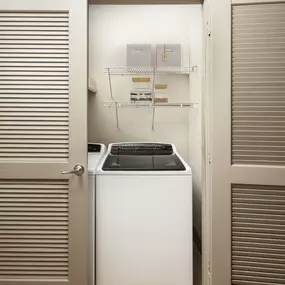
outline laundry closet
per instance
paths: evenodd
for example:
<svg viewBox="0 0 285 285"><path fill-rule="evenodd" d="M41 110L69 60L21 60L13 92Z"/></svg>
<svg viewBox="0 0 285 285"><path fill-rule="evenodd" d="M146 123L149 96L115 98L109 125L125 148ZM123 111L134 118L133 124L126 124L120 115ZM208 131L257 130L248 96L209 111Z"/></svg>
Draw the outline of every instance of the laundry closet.
<svg viewBox="0 0 285 285"><path fill-rule="evenodd" d="M89 5L89 81L96 86L96 94L90 90L88 100L88 137L89 141L107 144L114 142L171 142L175 144L179 152L192 168L194 174L193 178L198 192L201 182L201 157L202 153L201 144L201 117L203 66L204 62L203 51L203 30L202 5ZM165 74L155 74L155 85L166 85L165 89L156 90L156 96L167 100L169 106L155 108L140 106L140 103L118 108L111 104L113 95L114 100L119 103L130 102L130 93L133 88L138 88L132 80L136 78L149 78L151 87L153 83L152 67L156 67L156 46L160 45L175 44L181 45L181 66L172 70L166 70ZM150 71L137 68L127 68L127 44L150 44L152 65ZM111 83L112 94L109 92ZM197 211L201 211L198 205ZM108 77L108 68L110 73Z"/></svg>
<svg viewBox="0 0 285 285"><path fill-rule="evenodd" d="M203 8L201 4L163 5L89 5L89 81L88 110L88 141L106 144L117 142L166 142L175 144L177 150L182 157L192 168L193 177L194 237L201 251L201 203L202 181L202 92L204 61L204 44ZM149 92L154 98L134 101L131 96L137 92ZM163 61L159 48L162 48L178 61L172 66L171 62ZM200 259L195 259L195 269L201 268ZM131 60L139 62L132 63Z"/></svg>
<svg viewBox="0 0 285 285"><path fill-rule="evenodd" d="M130 276L131 285L148 284L189 285L194 275L194 285L200 284L195 275L203 263L203 285L285 284L285 234L284 230L285 212L285 116L285 63L284 59L285 41L285 0L121 0L51 0L47 1L25 0L0 0L0 285L80 285L93 284L95 272L95 226L110 230L111 234L97 235L99 245L105 242L109 245L99 247L99 267L122 259L111 259L118 254L128 258L126 263L117 262L119 270L126 265L125 271L109 269L100 271L108 279L112 274L125 278ZM118 152L133 152L151 153L146 160L154 168L153 156L159 155L158 162L164 154L164 165L170 172L142 171L141 176L135 171L131 174L119 171ZM124 194L119 197L103 196L106 207L102 207L95 225L96 212L94 194L105 194L105 189L115 195L126 190L130 199L126 202ZM162 205L170 206L177 215L172 215L172 211L156 211ZM194 242L194 273L192 277L192 235ZM148 240L139 232L148 225ZM98 183L102 189L98 193L89 189ZM160 250L149 263L150 250ZM103 223L102 214L112 214L112 218ZM116 223L123 214L129 224ZM128 243L129 236L137 236L136 242ZM132 163L137 166L138 158L131 154ZM138 279L142 267L149 270ZM109 284L130 285L112 280ZM138 274L128 275L133 267ZM176 195L182 189L187 196ZM138 54L144 58L143 62L136 59ZM138 251L145 259L136 258ZM171 241L171 250L167 248L167 241ZM202 262L199 256L202 241ZM109 257L112 262L107 264L105 257ZM170 191L172 195L165 195L165 189ZM140 203L131 204L133 198ZM88 166L96 162L96 168ZM119 205L122 211L114 211ZM159 233L152 239L153 232Z"/></svg>
<svg viewBox="0 0 285 285"><path fill-rule="evenodd" d="M88 99L88 142L99 142L106 145L116 142L166 142L175 144L177 150L182 157L190 166L193 172L194 194L194 230L195 240L199 243L201 236L202 146L202 120L201 116L203 75L204 65L204 52L203 41L204 35L202 4L183 5L89 5L89 81L90 89ZM137 90L149 90L151 94L155 93L155 99L150 101L136 102L132 101L131 94ZM169 48L178 48L178 52L174 50L169 50L179 63L163 62L159 51L161 47L165 49ZM138 63L130 63L132 56L139 61L139 48L147 59ZM200 259L195 259L196 275L199 275L197 267L201 268ZM156 102L158 107L152 106L151 102ZM132 49L136 49L136 54L132 54ZM198 250L194 253L199 256Z"/></svg>

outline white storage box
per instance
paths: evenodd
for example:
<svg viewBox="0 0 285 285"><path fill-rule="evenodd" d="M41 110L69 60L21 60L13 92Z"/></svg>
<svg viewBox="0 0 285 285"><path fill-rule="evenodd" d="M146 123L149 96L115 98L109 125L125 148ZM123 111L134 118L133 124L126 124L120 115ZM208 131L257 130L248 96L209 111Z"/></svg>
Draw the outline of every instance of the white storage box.
<svg viewBox="0 0 285 285"><path fill-rule="evenodd" d="M130 67L140 66L147 67L151 67L151 45L149 44L128 44L127 47L127 66Z"/></svg>
<svg viewBox="0 0 285 285"><path fill-rule="evenodd" d="M156 59L157 67L181 67L181 45L179 44L157 44L156 49Z"/></svg>

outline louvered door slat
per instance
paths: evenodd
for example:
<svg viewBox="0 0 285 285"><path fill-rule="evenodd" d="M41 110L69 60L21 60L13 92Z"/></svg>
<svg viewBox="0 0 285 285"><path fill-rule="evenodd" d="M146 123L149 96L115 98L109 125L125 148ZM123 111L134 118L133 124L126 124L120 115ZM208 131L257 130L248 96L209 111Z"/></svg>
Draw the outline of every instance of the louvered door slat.
<svg viewBox="0 0 285 285"><path fill-rule="evenodd" d="M263 284L285 284L285 227L285 187L279 186L238 185L232 185L232 285L242 284L242 282L246 282L250 283L254 281L259 282L267 282Z"/></svg>
<svg viewBox="0 0 285 285"><path fill-rule="evenodd" d="M0 22L8 23L11 22L15 23L16 22L24 22L22 21L29 22L44 22L48 23L57 22L63 22L68 23L68 20L67 15L63 16L63 17L59 15L56 17L54 17L56 14L52 17L46 17L48 16L46 13L44 18L42 13L36 14L38 13L30 14L30 16L26 15L22 14L24 15L18 14L17 16L11 17L10 16L8 13L4 14L2 13L0 16Z"/></svg>
<svg viewBox="0 0 285 285"><path fill-rule="evenodd" d="M69 131L68 121L69 111L69 74L68 70L69 60L69 14L64 12L54 13L29 12L9 13L0 12L0 160L17 159L21 161L27 159L34 161L67 161L69 153L68 139Z"/></svg>
<svg viewBox="0 0 285 285"><path fill-rule="evenodd" d="M46 104L51 103L53 103L63 107L64 105L69 103L67 98L62 97L58 99L56 98L52 99L48 98L49 99L44 98L38 99L40 98L34 98L31 95L32 99L24 97L27 99L23 99L19 96L14 95L14 97L11 96L3 97L0 99L0 104L3 103L9 102L10 103L19 103L20 107L21 105L21 103L36 103L34 104L42 103ZM49 105L53 106L52 104Z"/></svg>
<svg viewBox="0 0 285 285"><path fill-rule="evenodd" d="M63 54L68 54L68 49L61 47L63 48L56 48L58 47L52 48L53 49L47 47L43 48L39 48L35 47L34 48L30 47L31 48L25 47L27 48L20 47L16 48L18 47L11 46L8 50L6 46L1 49L0 50L0 54L12 55L19 54L17 53L24 54L31 54L29 53L35 54L39 53L40 54ZM10 30L8 33L11 34ZM66 33L67 35L69 34L67 33Z"/></svg>
<svg viewBox="0 0 285 285"><path fill-rule="evenodd" d="M60 56L58 59L56 56L51 56L43 54L44 55L36 54L33 57L32 55L30 59L29 56L29 55L17 58L12 55L9 55L9 58L6 58L0 55L0 62L4 64L3 65L4 67L6 62L8 63L6 64L13 63L17 64L22 63L39 63L43 62L56 63L65 63L69 62L68 58L64 56Z"/></svg>
<svg viewBox="0 0 285 285"><path fill-rule="evenodd" d="M56 76L53 76L49 74L45 74L45 76L36 75L32 76L27 75L17 76L18 75L12 76L5 76L5 80L4 82L0 82L0 84L7 83L7 81L14 81L23 82L20 84L30 84L33 82L34 82L38 84L44 83L42 84L51 84L49 83L58 84L66 84L67 79L68 81L68 76L62 76L61 74Z"/></svg>
<svg viewBox="0 0 285 285"><path fill-rule="evenodd" d="M69 203L68 198L68 181L48 181L42 180L18 181L0 181L0 279L27 278L43 278L47 277L58 278L66 280L68 276L68 222L69 218L68 207Z"/></svg>
<svg viewBox="0 0 285 285"><path fill-rule="evenodd" d="M284 146L285 140L285 81L285 4L260 4L258 5L247 5L233 6L232 15L232 164L239 164L266 165L285 165L285 150Z"/></svg>
<svg viewBox="0 0 285 285"><path fill-rule="evenodd" d="M45 45L62 45L62 48L64 48L68 47L68 40L64 40L56 39L54 40L42 38L41 40L39 39L0 39L0 43L2 46L2 48L7 45L19 46L17 47L22 48L23 48L28 45L35 45L33 46L40 45L38 46Z"/></svg>
<svg viewBox="0 0 285 285"><path fill-rule="evenodd" d="M68 71L68 63L45 62L43 62L40 64L36 62L23 63L21 62L2 62L0 66L2 71L3 70L8 70L6 71L13 70L21 70L30 71L28 70L35 71L33 70L42 71L58 71L63 70ZM1 45L1 40L0 42L0 47Z"/></svg>
<svg viewBox="0 0 285 285"><path fill-rule="evenodd" d="M6 17L11 18L11 17L16 18L20 17L27 18L31 18L38 17L38 14L26 12L20 12L20 11L16 13L11 12L7 14L6 12L0 12L0 16L2 17ZM64 18L68 18L68 15L65 13L61 13L59 12L55 13L43 12L45 13L41 13L41 18L60 18L60 19Z"/></svg>
<svg viewBox="0 0 285 285"><path fill-rule="evenodd" d="M54 26L68 26L69 21L68 18L68 14L63 13L63 14L57 13L52 14L58 16L58 18L52 17L45 17L49 14L43 13L31 13L31 15L23 13L23 15L19 14L18 16L10 17L9 18L10 13L1 13L1 17L0 24L2 26L47 26L45 27Z"/></svg>
<svg viewBox="0 0 285 285"><path fill-rule="evenodd" d="M39 77L48 76L60 76L65 78L68 76L68 72L64 71L58 71L50 70L42 71L26 70L22 70L18 68L14 69L14 70L12 69L4 71L3 72L3 68L1 69L0 70L0 75L3 75L8 77L25 76L35 76Z"/></svg>

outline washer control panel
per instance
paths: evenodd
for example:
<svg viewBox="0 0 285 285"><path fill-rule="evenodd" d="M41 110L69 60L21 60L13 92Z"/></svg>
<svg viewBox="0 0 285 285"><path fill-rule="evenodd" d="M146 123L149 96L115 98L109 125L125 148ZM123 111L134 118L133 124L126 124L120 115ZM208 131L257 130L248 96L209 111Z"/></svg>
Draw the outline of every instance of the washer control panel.
<svg viewBox="0 0 285 285"><path fill-rule="evenodd" d="M112 146L111 150L111 154L114 155L172 155L173 153L173 149L171 144L151 143L132 143L130 144L116 144Z"/></svg>
<svg viewBox="0 0 285 285"><path fill-rule="evenodd" d="M100 144L88 143L88 153L100 153L101 151L101 146Z"/></svg>

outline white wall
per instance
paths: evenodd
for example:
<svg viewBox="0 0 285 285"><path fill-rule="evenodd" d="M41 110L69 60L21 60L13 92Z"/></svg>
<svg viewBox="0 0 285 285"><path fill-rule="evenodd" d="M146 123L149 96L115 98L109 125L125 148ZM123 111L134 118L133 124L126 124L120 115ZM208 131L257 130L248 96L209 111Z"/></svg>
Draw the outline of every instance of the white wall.
<svg viewBox="0 0 285 285"><path fill-rule="evenodd" d="M195 230L201 239L202 225L202 194L204 180L202 174L202 162L204 147L202 137L202 120L204 103L202 99L203 89L204 65L204 48L203 44L205 35L203 21L202 7L197 7L191 9L189 15L193 24L190 27L190 52L192 60L192 65L198 65L198 72L193 73L191 77L190 88L190 100L193 101L199 102L199 108L196 110L191 110L189 114L190 115L189 126L189 151L190 163L193 174L193 211Z"/></svg>
<svg viewBox="0 0 285 285"><path fill-rule="evenodd" d="M120 130L116 129L114 109L104 108L103 101L110 101L109 94L108 76L104 72L105 67L125 66L126 60L126 43L148 43L154 45L160 43L178 43L182 45L184 65L194 65L198 63L202 53L202 40L200 35L202 24L201 6L197 5L188 6L184 5L155 6L133 5L108 6L91 5L89 11L89 45L90 49L89 68L91 78L96 79L98 91L96 96L89 95L89 141L108 143L122 141L166 141L175 143L182 156L189 162L189 143L190 133L189 114L193 112L195 121L199 115L199 111L186 108L170 109L156 109L155 131L151 131L152 109L119 109L119 116ZM189 87L189 76L179 76L160 76L157 82L169 84L168 94L169 102L190 101L191 92L195 93L194 99L199 99L200 95L199 82L195 83L195 87ZM131 85L131 77L114 77L113 84L114 96L120 101L128 101ZM193 74L193 82L199 81L199 76ZM197 141L195 136L191 136L193 140Z"/></svg>

